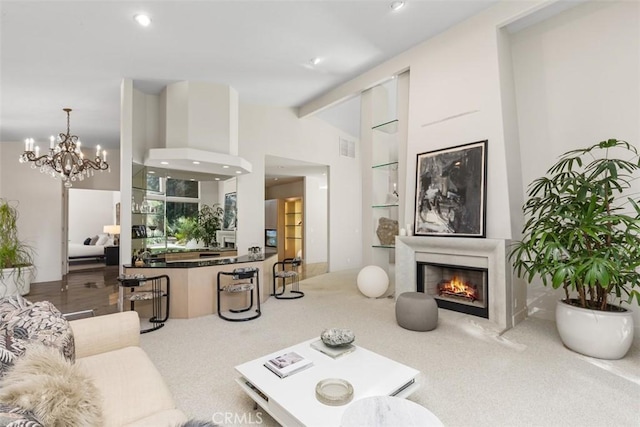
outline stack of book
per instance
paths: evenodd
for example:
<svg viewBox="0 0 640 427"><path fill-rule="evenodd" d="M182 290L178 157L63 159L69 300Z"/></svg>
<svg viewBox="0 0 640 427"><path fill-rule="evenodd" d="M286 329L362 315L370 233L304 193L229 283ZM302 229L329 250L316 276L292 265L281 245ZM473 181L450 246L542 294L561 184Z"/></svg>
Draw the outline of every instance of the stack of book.
<svg viewBox="0 0 640 427"><path fill-rule="evenodd" d="M264 365L266 367L281 378L284 378L307 368L313 365L312 360L307 359L295 352L289 352L268 360Z"/></svg>

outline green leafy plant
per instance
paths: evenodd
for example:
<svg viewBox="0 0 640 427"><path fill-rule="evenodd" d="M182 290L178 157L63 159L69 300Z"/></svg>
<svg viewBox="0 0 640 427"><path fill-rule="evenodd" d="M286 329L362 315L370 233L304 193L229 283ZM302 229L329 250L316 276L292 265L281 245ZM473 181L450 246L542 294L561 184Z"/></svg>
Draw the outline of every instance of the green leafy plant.
<svg viewBox="0 0 640 427"><path fill-rule="evenodd" d="M174 235L179 241L186 242L192 239L199 241L203 241L205 246L209 247L217 245L216 236L216 231L220 230L222 225L224 211L218 203L211 206L203 205L200 209L196 217L180 217L176 222Z"/></svg>
<svg viewBox="0 0 640 427"><path fill-rule="evenodd" d="M12 269L9 274L16 272L19 277L22 272L23 268L32 266L34 253L32 248L19 240L17 225L18 213L16 205L5 199L0 199L0 279L5 274L3 270L8 269Z"/></svg>
<svg viewBox="0 0 640 427"><path fill-rule="evenodd" d="M179 242L184 243L188 242L190 240L195 238L197 225L197 219L190 217L179 217L176 221L171 232L172 236L173 234Z"/></svg>
<svg viewBox="0 0 640 427"><path fill-rule="evenodd" d="M210 206L204 204L200 209L197 218L197 226L195 229L193 238L203 241L206 247L217 246L216 231L220 230L222 225L224 210L218 203Z"/></svg>
<svg viewBox="0 0 640 427"><path fill-rule="evenodd" d="M637 271L640 266L640 208L630 191L634 175L640 167L637 149L626 141L610 139L583 149L574 150L563 154L544 176L533 181L529 186L528 198L523 207L526 221L523 231L523 239L512 247L510 254L517 276L525 278L530 284L538 275L545 286L564 289L567 303L586 308L605 311L616 311L621 309L610 303L609 296L614 295L629 302L635 298L640 305L640 292L636 289L640 284L640 276Z"/></svg>

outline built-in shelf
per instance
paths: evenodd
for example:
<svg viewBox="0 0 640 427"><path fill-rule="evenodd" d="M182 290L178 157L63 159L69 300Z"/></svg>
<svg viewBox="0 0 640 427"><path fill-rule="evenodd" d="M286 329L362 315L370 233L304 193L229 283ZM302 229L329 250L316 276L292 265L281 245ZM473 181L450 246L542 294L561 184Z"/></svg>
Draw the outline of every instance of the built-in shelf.
<svg viewBox="0 0 640 427"><path fill-rule="evenodd" d="M286 199L284 208L285 214L284 220L285 244L284 252L285 258L296 258L303 248L303 238L304 234L303 225L303 203L302 198L296 198L287 200Z"/></svg>
<svg viewBox="0 0 640 427"><path fill-rule="evenodd" d="M377 125L374 125L372 128L373 130L383 132L389 134L393 134L397 133L398 129L398 125L399 123L398 119L394 119Z"/></svg>

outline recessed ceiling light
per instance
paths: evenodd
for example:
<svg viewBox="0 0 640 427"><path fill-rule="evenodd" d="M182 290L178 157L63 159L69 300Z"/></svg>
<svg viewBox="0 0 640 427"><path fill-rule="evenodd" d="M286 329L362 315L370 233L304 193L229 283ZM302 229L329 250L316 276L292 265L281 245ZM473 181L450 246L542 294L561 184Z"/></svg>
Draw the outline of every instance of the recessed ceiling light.
<svg viewBox="0 0 640 427"><path fill-rule="evenodd" d="M397 11L404 7L405 6L405 2L403 1L394 1L390 4L390 8L394 11Z"/></svg>
<svg viewBox="0 0 640 427"><path fill-rule="evenodd" d="M147 15L143 13L138 14L134 15L134 20L140 25L144 27L148 27L151 23L151 18Z"/></svg>
<svg viewBox="0 0 640 427"><path fill-rule="evenodd" d="M155 174L156 172L152 170L147 173L151 174Z"/></svg>
<svg viewBox="0 0 640 427"><path fill-rule="evenodd" d="M274 181L278 181L280 179L276 177L275 179L274 177Z"/></svg>
<svg viewBox="0 0 640 427"><path fill-rule="evenodd" d="M224 167L225 169L230 167L227 165L223 165L223 169Z"/></svg>
<svg viewBox="0 0 640 427"><path fill-rule="evenodd" d="M193 161L192 163L196 165L200 164L200 162L198 161Z"/></svg>
<svg viewBox="0 0 640 427"><path fill-rule="evenodd" d="M193 178L191 178L190 181L195 181L195 179Z"/></svg>
<svg viewBox="0 0 640 427"><path fill-rule="evenodd" d="M313 66L317 65L321 62L321 58L317 57L316 57L309 59L309 64Z"/></svg>
<svg viewBox="0 0 640 427"><path fill-rule="evenodd" d="M219 181L221 179L219 178L215 178L215 181Z"/></svg>
<svg viewBox="0 0 640 427"><path fill-rule="evenodd" d="M159 162L163 165L168 165L169 163L170 162L164 161Z"/></svg>
<svg viewBox="0 0 640 427"><path fill-rule="evenodd" d="M236 174L241 174L242 172L238 170L237 169Z"/></svg>

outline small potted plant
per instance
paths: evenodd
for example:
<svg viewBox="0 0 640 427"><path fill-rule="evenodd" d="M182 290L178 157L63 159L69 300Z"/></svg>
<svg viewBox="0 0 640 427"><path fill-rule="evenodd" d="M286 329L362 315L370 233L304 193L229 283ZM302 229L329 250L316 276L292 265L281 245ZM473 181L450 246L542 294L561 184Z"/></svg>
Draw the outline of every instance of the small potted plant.
<svg viewBox="0 0 640 427"><path fill-rule="evenodd" d="M605 359L617 359L623 357L631 346L634 333L633 315L614 301L640 304L640 276L637 270L640 266L640 208L631 187L640 166L637 149L626 141L610 139L586 148L567 152L547 171L546 175L535 180L529 185L528 198L523 207L526 222L523 231L523 238L511 248L510 255L517 275L530 283L538 276L544 285L564 289L564 299L558 302L556 309L556 324L561 338L567 347L582 354Z"/></svg>
<svg viewBox="0 0 640 427"><path fill-rule="evenodd" d="M32 248L19 240L17 232L17 226L18 212L15 204L5 199L0 198L0 297L19 295L27 295L30 291L30 284L34 277L33 252Z"/></svg>

